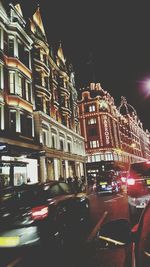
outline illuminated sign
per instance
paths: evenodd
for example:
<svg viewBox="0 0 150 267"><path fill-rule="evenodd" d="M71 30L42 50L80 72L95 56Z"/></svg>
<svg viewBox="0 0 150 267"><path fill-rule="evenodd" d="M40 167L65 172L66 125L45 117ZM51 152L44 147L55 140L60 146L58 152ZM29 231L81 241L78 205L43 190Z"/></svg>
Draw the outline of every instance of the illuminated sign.
<svg viewBox="0 0 150 267"><path fill-rule="evenodd" d="M108 124L108 120L106 116L105 116L103 121L104 125L104 132L106 143L106 144L110 144L110 138Z"/></svg>

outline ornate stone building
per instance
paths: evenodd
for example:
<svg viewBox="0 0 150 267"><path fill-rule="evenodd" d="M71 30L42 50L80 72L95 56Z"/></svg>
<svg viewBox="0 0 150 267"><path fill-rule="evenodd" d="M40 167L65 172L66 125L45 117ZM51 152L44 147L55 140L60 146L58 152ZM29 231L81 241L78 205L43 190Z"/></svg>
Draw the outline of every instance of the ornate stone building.
<svg viewBox="0 0 150 267"><path fill-rule="evenodd" d="M66 178L76 175L80 177L84 174L84 163L85 159L84 140L80 133L77 110L77 92L75 86L74 75L71 64L68 67L61 44L60 42L57 53L55 57L48 45L41 17L39 7L38 7L31 21L31 36L33 40L33 83L35 98L35 109L34 113L35 129L35 135L38 141L41 145L41 148L46 154L40 157L41 175L41 180L44 180L46 176L49 180L52 177L58 179L60 175Z"/></svg>
<svg viewBox="0 0 150 267"><path fill-rule="evenodd" d="M126 99L122 96L121 105L117 108L111 95L107 91L103 90L100 84L91 83L90 86L83 90L81 94L81 98L78 102L80 126L81 126L81 133L85 140L85 147L87 155L87 172L89 176L93 175L94 176L98 175L102 167L106 165L111 166L117 170L128 170L129 163L143 160L150 159L150 135L148 130L144 131L142 124L138 118L137 114L134 108L127 103Z"/></svg>
<svg viewBox="0 0 150 267"><path fill-rule="evenodd" d="M33 182L40 180L45 181L48 179L58 179L60 174L66 178L76 175L79 176L84 175L85 154L84 143L84 139L80 134L77 110L77 92L75 87L74 76L72 66L67 64L60 44L56 55L52 54L48 44L41 16L39 6L30 21L26 23L20 4L10 5L4 8L0 0L0 160L21 161L26 162L27 166L26 174L22 173ZM15 176L22 175L19 168ZM0 166L0 173L3 171Z"/></svg>

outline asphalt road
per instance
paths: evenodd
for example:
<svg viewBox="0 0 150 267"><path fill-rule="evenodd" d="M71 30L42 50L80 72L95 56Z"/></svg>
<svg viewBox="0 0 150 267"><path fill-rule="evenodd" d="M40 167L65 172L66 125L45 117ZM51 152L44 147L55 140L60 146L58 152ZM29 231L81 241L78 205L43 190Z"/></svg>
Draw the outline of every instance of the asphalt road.
<svg viewBox="0 0 150 267"><path fill-rule="evenodd" d="M101 219L103 215L107 213L103 221L103 224L109 221L118 219L123 218L128 220L129 222L129 217L128 206L127 197L125 193L119 193L115 195L90 194L92 195L89 196L91 205L91 211L92 225L98 224L98 221L100 217ZM124 248L118 249L114 249L108 250L104 249L100 249L96 247L87 261L86 267L125 267L123 266L129 267L129 264L130 258L126 255L129 254L129 250Z"/></svg>
<svg viewBox="0 0 150 267"><path fill-rule="evenodd" d="M94 243L94 238L97 231L102 224L115 219L124 218L128 219L128 209L127 198L125 193L119 193L114 195L110 195L94 194L92 193L88 195L90 202L90 208L91 220L85 242L80 244L71 244L71 246L64 249L55 251L50 248L46 247L42 249L36 249L20 251L1 251L0 256L0 267L53 267L57 266L72 267L122 267L126 266L129 267L128 263L126 263L126 253L129 253L124 249L102 250L95 248Z"/></svg>

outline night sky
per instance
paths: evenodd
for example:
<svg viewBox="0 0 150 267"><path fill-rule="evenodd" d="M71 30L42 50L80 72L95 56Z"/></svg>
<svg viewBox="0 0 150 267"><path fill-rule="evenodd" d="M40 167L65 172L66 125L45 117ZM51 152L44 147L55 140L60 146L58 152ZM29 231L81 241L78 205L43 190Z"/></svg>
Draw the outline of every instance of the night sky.
<svg viewBox="0 0 150 267"><path fill-rule="evenodd" d="M36 9L36 4L39 3L40 5L42 17L49 44L57 48L61 39L65 57L69 59L73 64L76 76L76 85L77 89L87 86L90 81L95 82L100 82L103 89L108 91L114 98L117 106L120 104L120 96L125 96L129 104L133 105L137 112L140 119L143 123L144 129L148 128L150 131L150 83L148 86L148 81L150 78L150 14L147 0L147 6L145 1L121 1L109 1L105 0L101 1L73 1L39 0L37 1L21 0L19 1L12 1L12 3L21 3L23 12L26 17L30 17Z"/></svg>

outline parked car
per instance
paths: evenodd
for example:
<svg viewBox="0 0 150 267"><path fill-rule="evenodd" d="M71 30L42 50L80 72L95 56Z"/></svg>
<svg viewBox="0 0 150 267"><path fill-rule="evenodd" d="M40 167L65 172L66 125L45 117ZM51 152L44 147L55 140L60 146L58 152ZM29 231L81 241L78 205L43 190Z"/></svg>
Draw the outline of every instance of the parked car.
<svg viewBox="0 0 150 267"><path fill-rule="evenodd" d="M117 193L120 189L119 184L118 184L116 179L115 176L114 176L109 172L104 172L103 174L98 177L97 178L94 186L93 187L96 192L101 193Z"/></svg>
<svg viewBox="0 0 150 267"><path fill-rule="evenodd" d="M55 241L62 243L71 232L78 234L79 227L87 222L89 213L89 201L85 194L81 193L76 195L69 186L69 185L64 182L55 181L51 181L43 184L25 185L17 187L10 187L0 191L0 248L13 247L19 247L45 244L46 242Z"/></svg>
<svg viewBox="0 0 150 267"><path fill-rule="evenodd" d="M104 224L98 232L94 241L94 244L96 248L97 253L98 253L98 249L111 249L111 250L115 248L125 248L127 252L126 255L127 258L129 258L124 261L129 263L124 267L149 267L150 265L150 203L148 203L142 214L138 223L132 229L130 223L125 219L120 219L108 222L109 223Z"/></svg>
<svg viewBox="0 0 150 267"><path fill-rule="evenodd" d="M141 212L146 205L150 199L150 161L146 161L144 162L134 163L130 165L129 176L128 174L127 183L127 189L129 208L131 220L133 220L137 217L136 221L137 220L138 220L141 213Z"/></svg>

